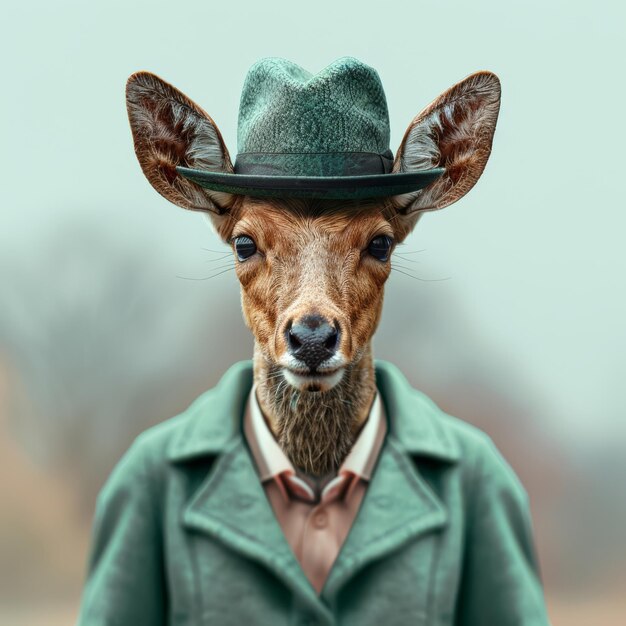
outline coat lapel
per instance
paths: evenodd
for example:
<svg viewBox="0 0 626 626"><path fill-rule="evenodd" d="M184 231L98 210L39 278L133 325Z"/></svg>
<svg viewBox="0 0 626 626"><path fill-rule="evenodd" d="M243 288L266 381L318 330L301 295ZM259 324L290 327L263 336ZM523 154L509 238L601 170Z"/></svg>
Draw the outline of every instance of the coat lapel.
<svg viewBox="0 0 626 626"><path fill-rule="evenodd" d="M334 564L321 594L322 598L332 607L340 588L370 562L393 552L405 544L444 526L448 520L448 513L443 503L420 474L418 468L420 456L434 458L442 462L453 463L459 459L460 453L456 442L447 430L440 410L423 394L412 388L398 369L390 363L376 360L376 383L384 403L388 426L388 433L357 516Z"/></svg>
<svg viewBox="0 0 626 626"><path fill-rule="evenodd" d="M176 464L212 454L216 459L208 475L191 497L183 514L183 522L187 528L204 532L235 551L266 566L307 605L331 619L329 609L341 588L367 564L396 550L406 543L444 526L449 518L445 507L420 474L414 458L426 456L448 463L458 460L459 452L456 442L447 429L440 410L425 396L412 388L396 367L384 361L376 361L376 381L382 397L388 422L387 435L357 516L334 564L320 596L313 589L291 549L266 496L244 437L242 424L246 398L252 385L252 363L244 360L231 367L216 387L199 398L181 417L186 423L170 446L169 459Z"/></svg>
<svg viewBox="0 0 626 626"><path fill-rule="evenodd" d="M242 421L245 403L252 384L251 362L245 361L235 365L228 370L215 388L199 398L185 414L191 413L188 425L172 443L169 454L170 461L180 464L211 454L216 457L209 473L189 500L182 519L186 528L205 533L234 551L265 566L299 597L302 604L331 620L330 612L323 604L304 573L284 535L263 488L243 433Z"/></svg>
<svg viewBox="0 0 626 626"><path fill-rule="evenodd" d="M189 528L205 532L235 551L264 565L307 603L320 608L319 598L304 573L285 537L266 496L243 437L237 436L219 458L209 475L190 502L183 515L183 523Z"/></svg>
<svg viewBox="0 0 626 626"><path fill-rule="evenodd" d="M423 534L441 527L447 522L447 512L439 500L414 468L394 437L388 436L383 447L376 467L356 518L335 562L322 591L322 597L332 606L338 592L356 573L370 562L396 550L406 543Z"/></svg>

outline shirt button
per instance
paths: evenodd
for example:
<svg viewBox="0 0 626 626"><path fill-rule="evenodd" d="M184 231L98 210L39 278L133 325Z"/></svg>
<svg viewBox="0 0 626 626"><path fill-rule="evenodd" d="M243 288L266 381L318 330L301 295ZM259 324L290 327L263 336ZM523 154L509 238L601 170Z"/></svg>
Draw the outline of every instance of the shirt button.
<svg viewBox="0 0 626 626"><path fill-rule="evenodd" d="M316 528L321 529L326 527L328 522L328 518L327 514L323 511L319 511L313 515L313 523Z"/></svg>

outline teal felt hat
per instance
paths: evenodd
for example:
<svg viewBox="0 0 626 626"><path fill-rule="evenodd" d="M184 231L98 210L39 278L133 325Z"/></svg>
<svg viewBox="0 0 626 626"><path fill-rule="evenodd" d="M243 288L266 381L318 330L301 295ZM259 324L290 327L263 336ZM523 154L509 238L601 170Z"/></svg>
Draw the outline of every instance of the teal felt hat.
<svg viewBox="0 0 626 626"><path fill-rule="evenodd" d="M239 109L237 135L238 150L233 172L213 171L177 166L176 172L204 188L222 192L258 196L303 197L338 199L378 197L407 193L424 188L444 173L445 168L434 168L408 172L392 172L393 156L389 146L390 134L388 109L384 90L376 70L353 57L341 57L314 75L287 59L271 57L261 59L250 68L243 85Z"/></svg>

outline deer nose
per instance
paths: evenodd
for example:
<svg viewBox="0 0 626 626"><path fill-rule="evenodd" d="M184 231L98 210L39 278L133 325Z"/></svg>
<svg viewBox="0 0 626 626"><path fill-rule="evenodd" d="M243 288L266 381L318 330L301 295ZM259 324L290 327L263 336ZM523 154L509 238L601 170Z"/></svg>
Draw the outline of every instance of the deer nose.
<svg viewBox="0 0 626 626"><path fill-rule="evenodd" d="M319 315L307 315L288 326L286 333L287 343L290 353L309 367L310 370L315 370L321 363L335 354L339 338L339 332L337 326L330 323L323 317Z"/></svg>

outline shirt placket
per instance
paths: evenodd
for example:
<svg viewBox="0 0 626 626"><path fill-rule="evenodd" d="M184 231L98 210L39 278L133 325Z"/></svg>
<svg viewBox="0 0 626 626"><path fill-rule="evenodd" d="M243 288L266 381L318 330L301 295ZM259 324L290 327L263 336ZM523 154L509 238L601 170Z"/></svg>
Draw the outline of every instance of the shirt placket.
<svg viewBox="0 0 626 626"><path fill-rule="evenodd" d="M351 472L344 472L325 485L318 500L312 487L301 478L293 474L286 473L282 476L287 490L291 496L306 502L309 507L308 513L305 517L302 532L302 542L301 565L307 573L312 584L319 594L340 548L337 530L337 518L341 513L341 507L344 499L357 481L357 477Z"/></svg>

